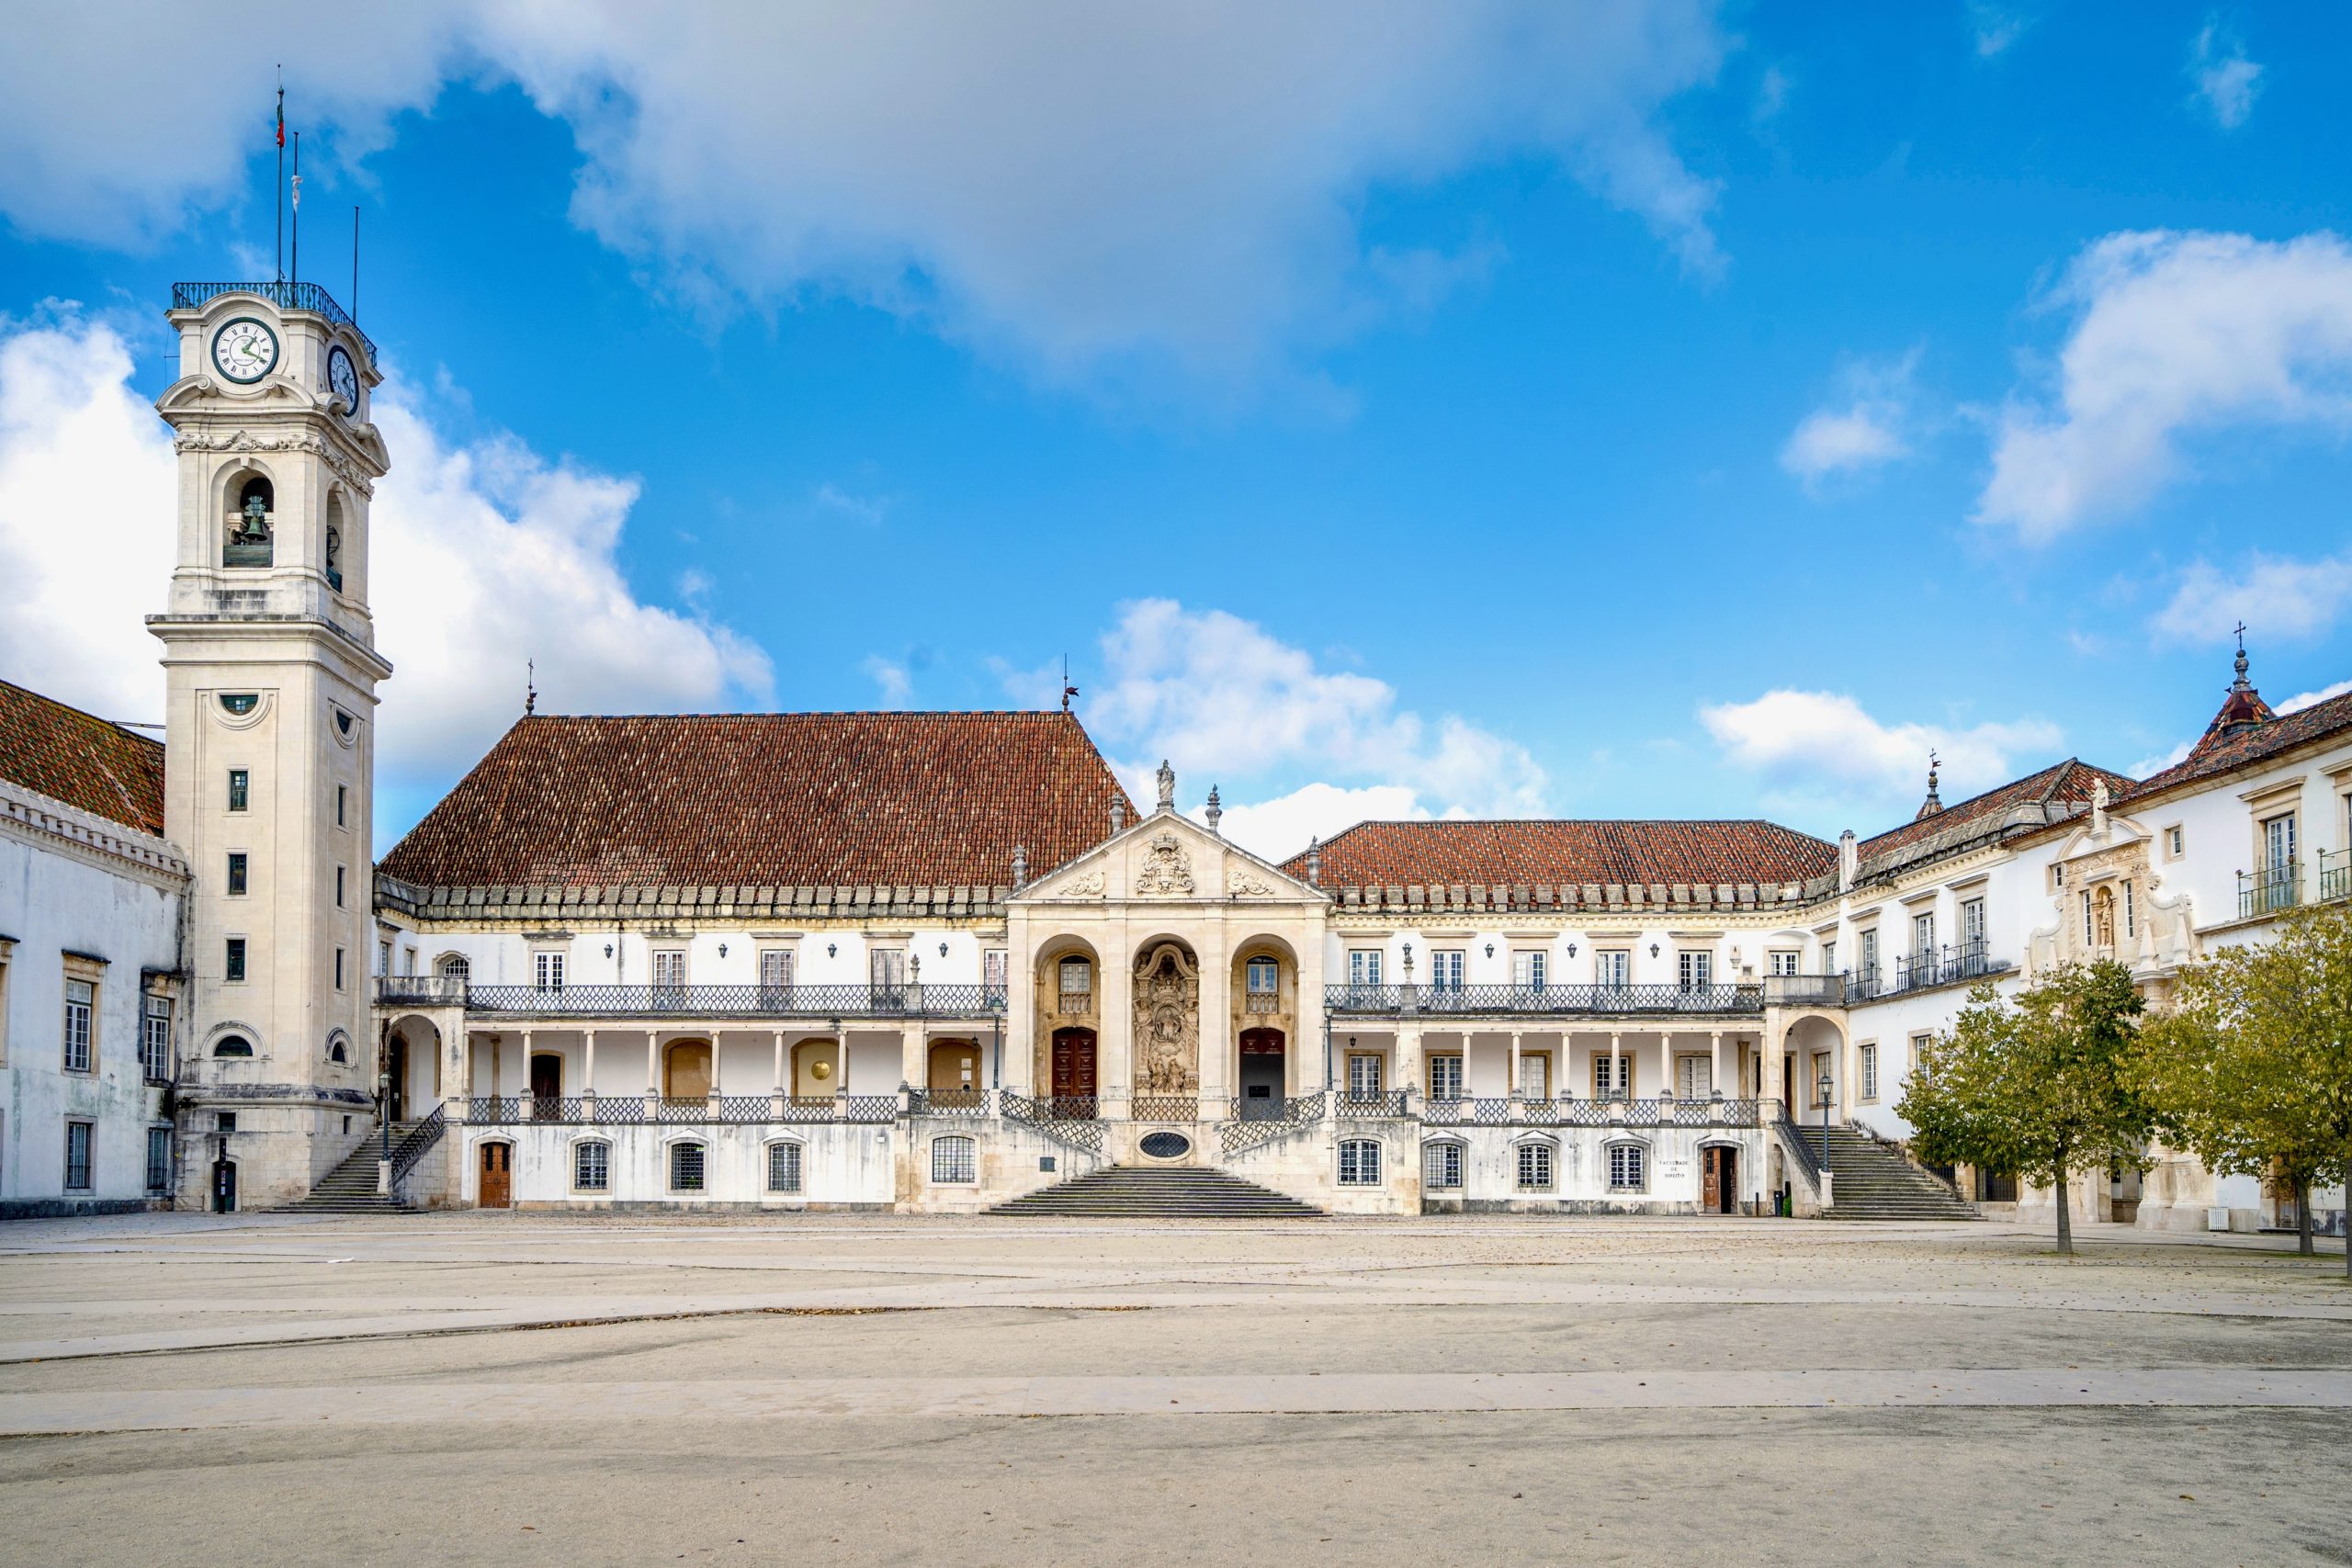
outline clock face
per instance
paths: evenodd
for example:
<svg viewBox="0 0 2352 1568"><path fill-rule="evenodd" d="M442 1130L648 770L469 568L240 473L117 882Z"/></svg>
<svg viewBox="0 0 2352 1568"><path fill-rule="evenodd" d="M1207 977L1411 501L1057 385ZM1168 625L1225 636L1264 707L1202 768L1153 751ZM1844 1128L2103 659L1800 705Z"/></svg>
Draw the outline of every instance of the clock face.
<svg viewBox="0 0 2352 1568"><path fill-rule="evenodd" d="M228 379L243 384L257 381L276 367L279 353L278 341L269 326L254 318L234 318L219 328L210 351L215 367Z"/></svg>
<svg viewBox="0 0 2352 1568"><path fill-rule="evenodd" d="M359 388L354 362L343 347L338 345L331 349L327 365L327 378L340 412L346 417L356 415L359 405Z"/></svg>

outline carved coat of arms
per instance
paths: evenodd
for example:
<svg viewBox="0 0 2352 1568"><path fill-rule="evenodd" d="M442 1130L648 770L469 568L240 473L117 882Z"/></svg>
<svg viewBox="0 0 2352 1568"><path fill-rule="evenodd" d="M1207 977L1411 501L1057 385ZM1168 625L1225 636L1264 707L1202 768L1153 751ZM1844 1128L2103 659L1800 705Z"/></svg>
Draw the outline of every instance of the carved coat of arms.
<svg viewBox="0 0 2352 1568"><path fill-rule="evenodd" d="M1193 894L1195 885L1182 842L1174 831L1163 830L1152 838L1143 864L1135 880L1134 890L1136 895L1181 896Z"/></svg>

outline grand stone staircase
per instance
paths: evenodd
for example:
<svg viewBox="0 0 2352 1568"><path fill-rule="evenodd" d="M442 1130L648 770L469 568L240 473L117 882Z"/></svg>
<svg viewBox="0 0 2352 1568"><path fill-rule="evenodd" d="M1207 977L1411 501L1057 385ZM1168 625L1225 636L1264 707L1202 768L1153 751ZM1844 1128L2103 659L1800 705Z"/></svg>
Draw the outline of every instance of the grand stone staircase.
<svg viewBox="0 0 2352 1568"><path fill-rule="evenodd" d="M1218 1169L1198 1167L1142 1167L1111 1166L1011 1201L988 1211L992 1214L1034 1217L1238 1219L1316 1218L1322 1211Z"/></svg>
<svg viewBox="0 0 2352 1568"><path fill-rule="evenodd" d="M1938 1220L1977 1220L1983 1216L1941 1179L1914 1165L1898 1151L1848 1125L1828 1128L1829 1168L1832 1178L1832 1203L1824 1213L1824 1218L1872 1221ZM1801 1134L1818 1158L1823 1130L1817 1126L1804 1129Z"/></svg>
<svg viewBox="0 0 2352 1568"><path fill-rule="evenodd" d="M347 1157L318 1181L308 1194L277 1213L364 1214L413 1212L413 1206L378 1191L378 1165L382 1154L381 1135L366 1138ZM393 1124L391 1142L395 1148L421 1124L413 1122Z"/></svg>

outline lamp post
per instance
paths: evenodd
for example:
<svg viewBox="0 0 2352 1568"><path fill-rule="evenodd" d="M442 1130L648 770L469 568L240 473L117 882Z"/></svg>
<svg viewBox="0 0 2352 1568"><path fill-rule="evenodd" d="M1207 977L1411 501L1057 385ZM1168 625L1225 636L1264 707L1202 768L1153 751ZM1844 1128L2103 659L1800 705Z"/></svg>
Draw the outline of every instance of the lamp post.
<svg viewBox="0 0 2352 1568"><path fill-rule="evenodd" d="M1829 1117L1833 1082L1829 1072L1825 1068L1818 1080L1819 1103L1822 1113L1822 1167L1825 1172L1829 1169Z"/></svg>
<svg viewBox="0 0 2352 1568"><path fill-rule="evenodd" d="M391 1076L388 1061L379 1071L379 1105L380 1144L383 1158L388 1161L391 1156L390 1133L391 1129L391 1107L390 1103Z"/></svg>

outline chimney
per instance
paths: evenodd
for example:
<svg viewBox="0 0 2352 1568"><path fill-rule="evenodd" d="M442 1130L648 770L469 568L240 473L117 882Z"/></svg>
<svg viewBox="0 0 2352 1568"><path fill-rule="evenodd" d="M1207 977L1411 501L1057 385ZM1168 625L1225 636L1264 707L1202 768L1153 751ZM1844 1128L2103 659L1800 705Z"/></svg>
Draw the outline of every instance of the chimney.
<svg viewBox="0 0 2352 1568"><path fill-rule="evenodd" d="M1840 834L1839 844L1838 892L1849 892L1854 885L1858 873L1859 857L1857 834L1849 828Z"/></svg>

